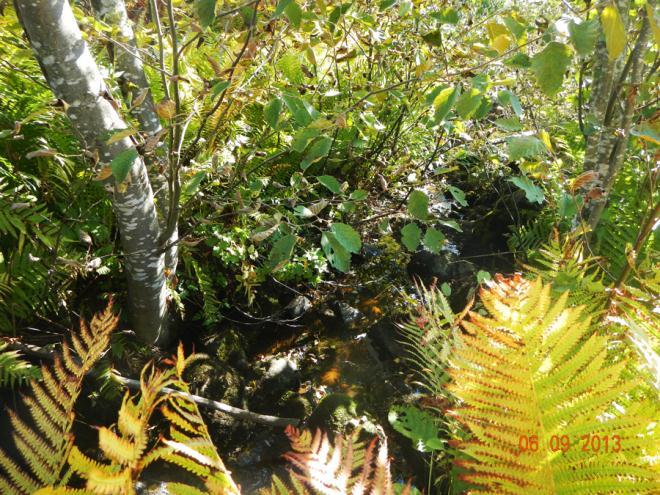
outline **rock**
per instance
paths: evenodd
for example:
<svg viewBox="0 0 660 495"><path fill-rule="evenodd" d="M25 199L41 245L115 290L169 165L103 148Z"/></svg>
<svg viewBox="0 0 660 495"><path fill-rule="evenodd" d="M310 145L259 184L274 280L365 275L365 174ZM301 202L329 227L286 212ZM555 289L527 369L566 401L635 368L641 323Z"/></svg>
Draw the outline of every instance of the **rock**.
<svg viewBox="0 0 660 495"><path fill-rule="evenodd" d="M308 420L309 427L313 430L319 428L325 431L331 431L340 432L344 431L351 421L357 418L357 404L352 398L345 394L339 393L332 393L325 396L318 405Z"/></svg>
<svg viewBox="0 0 660 495"><path fill-rule="evenodd" d="M368 336L382 358L380 360L396 358L401 358L407 355L408 352L402 343L402 335L400 330L388 319L386 318L379 321L370 328L368 332Z"/></svg>
<svg viewBox="0 0 660 495"><path fill-rule="evenodd" d="M283 308L282 313L283 317L287 319L295 319L299 318L309 311L313 306L311 301L306 297L302 295L299 295L295 297Z"/></svg>
<svg viewBox="0 0 660 495"><path fill-rule="evenodd" d="M214 350L215 357L222 363L230 363L242 367L247 361L245 349L247 346L244 336L238 331L232 328L226 328L214 339L212 339L212 346Z"/></svg>
<svg viewBox="0 0 660 495"><path fill-rule="evenodd" d="M331 304L335 316L339 318L344 325L349 326L355 325L358 321L364 317L363 313L357 309L344 302L340 301L335 301Z"/></svg>
<svg viewBox="0 0 660 495"><path fill-rule="evenodd" d="M419 277L427 284L431 282L433 278L437 278L438 280L445 281L449 278L449 269L450 263L445 253L435 254L425 250L420 250L413 254L407 268L408 273L412 277Z"/></svg>

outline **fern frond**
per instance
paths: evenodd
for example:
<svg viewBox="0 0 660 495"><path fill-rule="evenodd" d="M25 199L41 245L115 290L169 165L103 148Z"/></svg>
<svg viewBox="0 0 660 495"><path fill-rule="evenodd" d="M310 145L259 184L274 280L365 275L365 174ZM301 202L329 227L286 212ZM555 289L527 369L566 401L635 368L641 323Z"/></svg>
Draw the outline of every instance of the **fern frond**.
<svg viewBox="0 0 660 495"><path fill-rule="evenodd" d="M32 380L40 378L39 368L22 359L20 352L13 350L7 350L7 344L0 342L0 387L9 387L13 388L24 384Z"/></svg>
<svg viewBox="0 0 660 495"><path fill-rule="evenodd" d="M73 444L71 429L74 418L74 406L79 395L84 377L99 359L109 342L110 334L115 327L118 319L112 312L112 304L109 304L105 311L94 316L89 327L82 320L79 335L84 335L84 343L79 344L77 357L68 350L66 341L63 345L64 352L54 360L55 377L47 365L42 365L41 370L45 387L35 381L30 383L32 393L24 398L34 426L30 426L13 413L9 414L14 431L12 435L25 469L19 468L0 448L0 464L7 475L0 476L0 486L10 486L8 493L19 495L32 493L42 487L55 486L59 480L69 452Z"/></svg>
<svg viewBox="0 0 660 495"><path fill-rule="evenodd" d="M417 284L417 291L419 302L409 320L399 325L406 346L408 350L408 360L414 365L422 383L434 397L443 394L443 387L447 380L446 365L453 342L453 335L458 328L456 324L457 320L445 296L436 288L426 289L422 284Z"/></svg>
<svg viewBox="0 0 660 495"><path fill-rule="evenodd" d="M464 472L460 478L479 487L469 493L527 494L600 493L656 493L658 479L650 460L656 454L657 432L650 418L658 408L649 401L635 402L635 406L651 411L640 415L633 408L620 412L641 384L639 379L624 374L626 362L613 362L607 357L608 337L600 334L583 307L572 307L568 293L558 297L539 279L530 283L519 276L507 280L500 276L490 289L481 291L481 298L488 311L488 316L471 313L463 325L467 333L461 335L450 360L452 383L446 387L457 399L457 406L450 412L472 435L467 439L453 441L464 456L455 462Z"/></svg>
<svg viewBox="0 0 660 495"><path fill-rule="evenodd" d="M376 438L365 449L363 445L355 443L352 438L337 437L334 444L319 430L313 435L308 430L302 431L290 426L285 430L292 444L292 451L284 456L293 465L295 470L291 471L289 487L279 478L273 477L270 490L262 491L264 495L275 495L293 493L297 495L310 494L337 495L359 494L374 495L393 495L394 491L391 476L386 441L381 442L377 449Z"/></svg>

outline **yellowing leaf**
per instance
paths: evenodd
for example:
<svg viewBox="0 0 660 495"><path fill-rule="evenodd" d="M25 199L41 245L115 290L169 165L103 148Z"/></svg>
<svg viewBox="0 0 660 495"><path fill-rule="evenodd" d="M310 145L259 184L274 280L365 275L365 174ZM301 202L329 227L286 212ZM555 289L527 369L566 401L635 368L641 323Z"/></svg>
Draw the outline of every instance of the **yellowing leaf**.
<svg viewBox="0 0 660 495"><path fill-rule="evenodd" d="M120 141L125 138L134 134L137 132L136 130L131 128L127 128L114 133L106 142L107 146Z"/></svg>
<svg viewBox="0 0 660 495"><path fill-rule="evenodd" d="M539 133L539 137L540 139L545 145L548 150L548 151L553 152L553 148L551 143L550 136L548 132L542 129Z"/></svg>
<svg viewBox="0 0 660 495"><path fill-rule="evenodd" d="M176 112L176 106L175 102L169 99L164 99L157 104L156 105L156 111L160 118L169 119L173 118Z"/></svg>
<svg viewBox="0 0 660 495"><path fill-rule="evenodd" d="M491 42L491 46L501 55L507 51L511 45L512 39L508 34L500 34Z"/></svg>
<svg viewBox="0 0 660 495"><path fill-rule="evenodd" d="M486 27L487 33L490 41L493 43L495 39L502 35L508 35L509 31L505 25L495 22L487 22Z"/></svg>
<svg viewBox="0 0 660 495"><path fill-rule="evenodd" d="M609 55L610 60L615 60L624 50L626 42L626 33L624 25L616 5L612 4L603 9L601 16L601 22Z"/></svg>

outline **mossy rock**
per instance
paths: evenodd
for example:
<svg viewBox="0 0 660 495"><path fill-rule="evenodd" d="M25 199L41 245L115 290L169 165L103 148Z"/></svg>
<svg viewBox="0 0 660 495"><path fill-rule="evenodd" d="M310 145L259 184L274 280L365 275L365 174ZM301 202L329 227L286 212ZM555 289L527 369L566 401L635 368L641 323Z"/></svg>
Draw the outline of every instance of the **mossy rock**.
<svg viewBox="0 0 660 495"><path fill-rule="evenodd" d="M286 393L278 402L278 414L285 417L297 418L301 420L309 416L312 412L312 406L309 400L305 397L291 391Z"/></svg>
<svg viewBox="0 0 660 495"><path fill-rule="evenodd" d="M357 404L352 398L345 394L339 393L332 393L324 397L313 412L308 421L310 428L314 429L319 428L325 431L333 431L340 432L344 431L351 421L357 418Z"/></svg>
<svg viewBox="0 0 660 495"><path fill-rule="evenodd" d="M243 335L238 331L232 328L228 328L223 330L216 342L217 347L214 353L218 361L222 363L226 363L230 362L235 363L246 361L246 354L245 349L247 344Z"/></svg>

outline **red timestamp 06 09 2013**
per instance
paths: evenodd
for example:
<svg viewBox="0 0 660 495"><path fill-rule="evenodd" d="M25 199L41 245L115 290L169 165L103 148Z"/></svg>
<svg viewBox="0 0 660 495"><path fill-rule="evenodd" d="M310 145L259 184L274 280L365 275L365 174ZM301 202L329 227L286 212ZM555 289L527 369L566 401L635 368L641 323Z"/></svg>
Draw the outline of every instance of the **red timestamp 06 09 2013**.
<svg viewBox="0 0 660 495"><path fill-rule="evenodd" d="M565 453L571 450L578 449L596 454L601 453L616 453L622 450L620 435L609 435L587 434L577 438L572 439L567 435L553 435L548 438L545 446L538 435L520 435L518 445L520 454L528 452L532 453L544 449L553 452L561 452Z"/></svg>

